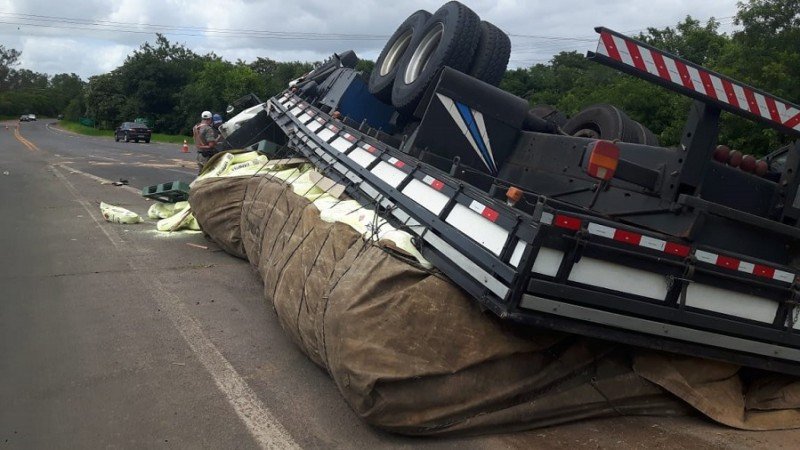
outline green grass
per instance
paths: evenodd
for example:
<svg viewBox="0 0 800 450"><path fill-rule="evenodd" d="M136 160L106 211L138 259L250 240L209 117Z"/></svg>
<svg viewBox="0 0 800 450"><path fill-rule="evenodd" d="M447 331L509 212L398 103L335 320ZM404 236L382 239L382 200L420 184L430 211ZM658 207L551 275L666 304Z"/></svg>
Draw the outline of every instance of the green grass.
<svg viewBox="0 0 800 450"><path fill-rule="evenodd" d="M114 134L114 130L103 130L85 126L79 123L62 120L58 123L58 127L79 134L91 136L99 136L113 138ZM151 141L166 143L182 144L184 140L188 140L187 136L177 135L171 135L156 133L152 133Z"/></svg>
<svg viewBox="0 0 800 450"><path fill-rule="evenodd" d="M96 129L92 127L88 127L76 122L71 122L63 120L58 123L57 127L79 134L91 136L98 136L113 137L115 131L111 130L106 130Z"/></svg>

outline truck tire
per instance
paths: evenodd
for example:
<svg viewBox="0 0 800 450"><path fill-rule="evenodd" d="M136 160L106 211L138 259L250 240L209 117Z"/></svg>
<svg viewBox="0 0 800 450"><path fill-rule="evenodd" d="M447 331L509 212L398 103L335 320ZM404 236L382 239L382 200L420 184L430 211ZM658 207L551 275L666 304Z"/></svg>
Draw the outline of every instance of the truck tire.
<svg viewBox="0 0 800 450"><path fill-rule="evenodd" d="M566 133L574 136L608 140L618 140L630 143L639 143L639 130L635 122L619 109L611 105L605 104L600 104L587 107L568 120L561 129Z"/></svg>
<svg viewBox="0 0 800 450"><path fill-rule="evenodd" d="M511 51L511 44L509 36L499 28L489 22L483 21L481 24L481 32L474 58L469 69L468 74L476 78L497 87L506 71Z"/></svg>
<svg viewBox="0 0 800 450"><path fill-rule="evenodd" d="M418 37L431 15L428 11L420 10L410 15L397 29L389 39L380 54L371 73L368 84L369 92L384 102L390 102L393 84L397 73L400 61L407 52L411 42Z"/></svg>
<svg viewBox="0 0 800 450"><path fill-rule="evenodd" d="M659 141L657 136L650 130L639 122L635 121L634 122L637 127L638 131L639 142L638 143L651 146L659 146Z"/></svg>
<svg viewBox="0 0 800 450"><path fill-rule="evenodd" d="M407 52L401 60L392 90L392 103L399 112L409 114L414 111L429 85L445 65L464 73L469 69L480 37L480 20L477 14L459 2L451 1L439 8L431 17L416 39L412 41Z"/></svg>

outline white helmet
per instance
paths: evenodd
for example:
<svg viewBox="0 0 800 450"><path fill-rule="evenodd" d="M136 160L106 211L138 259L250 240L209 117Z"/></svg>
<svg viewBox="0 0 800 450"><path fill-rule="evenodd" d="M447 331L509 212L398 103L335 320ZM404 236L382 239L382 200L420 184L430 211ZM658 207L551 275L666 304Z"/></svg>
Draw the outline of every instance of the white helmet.
<svg viewBox="0 0 800 450"><path fill-rule="evenodd" d="M204 119L211 119L212 117L212 113L209 111L203 111L201 115L201 118Z"/></svg>

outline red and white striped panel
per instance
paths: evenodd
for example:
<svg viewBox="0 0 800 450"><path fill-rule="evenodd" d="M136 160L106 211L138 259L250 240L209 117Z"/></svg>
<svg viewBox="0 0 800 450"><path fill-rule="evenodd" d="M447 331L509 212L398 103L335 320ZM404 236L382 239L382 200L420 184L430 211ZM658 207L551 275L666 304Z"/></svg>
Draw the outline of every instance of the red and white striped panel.
<svg viewBox="0 0 800 450"><path fill-rule="evenodd" d="M469 209L473 210L485 218L494 223L499 217L499 213L493 209L477 201L473 200L469 205Z"/></svg>
<svg viewBox="0 0 800 450"><path fill-rule="evenodd" d="M730 270L742 272L790 284L794 283L795 274L764 265L752 263L735 258L721 255L701 250L695 250L695 258L699 261L725 268Z"/></svg>
<svg viewBox="0 0 800 450"><path fill-rule="evenodd" d="M688 257L691 252L691 248L685 245L667 241L637 233L619 229L595 223L589 222L586 229L589 234L606 238L636 246L644 247L680 257ZM742 272L790 284L794 282L796 274L765 265L752 263L732 257L717 254L701 250L695 250L694 255L698 261L735 271ZM569 230L580 230L583 221L574 217L558 214L543 213L540 222Z"/></svg>
<svg viewBox="0 0 800 450"><path fill-rule="evenodd" d="M759 93L729 78L716 75L704 69L638 44L635 40L619 36L608 31L601 31L597 49L597 53L649 74L736 108L760 117L769 122L800 132L800 107L772 96Z"/></svg>
<svg viewBox="0 0 800 450"><path fill-rule="evenodd" d="M639 246L655 250L672 255L683 257L687 257L691 251L690 247L685 245L667 241L628 231L614 228L590 222L587 228L589 234L603 237L636 246Z"/></svg>
<svg viewBox="0 0 800 450"><path fill-rule="evenodd" d="M438 191L441 191L444 187L444 183L441 181L435 178L428 175L426 175L422 180L424 183L430 186L434 189Z"/></svg>

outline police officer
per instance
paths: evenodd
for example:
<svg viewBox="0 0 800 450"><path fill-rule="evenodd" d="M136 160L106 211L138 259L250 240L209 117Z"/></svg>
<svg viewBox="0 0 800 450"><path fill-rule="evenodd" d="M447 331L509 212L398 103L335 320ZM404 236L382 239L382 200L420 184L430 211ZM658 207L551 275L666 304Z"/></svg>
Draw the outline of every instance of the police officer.
<svg viewBox="0 0 800 450"><path fill-rule="evenodd" d="M200 172L203 168L208 161L210 157L216 153L215 148L219 138L219 132L212 127L212 113L209 111L203 111L201 115L201 121L193 127L193 135L197 151L197 161Z"/></svg>

